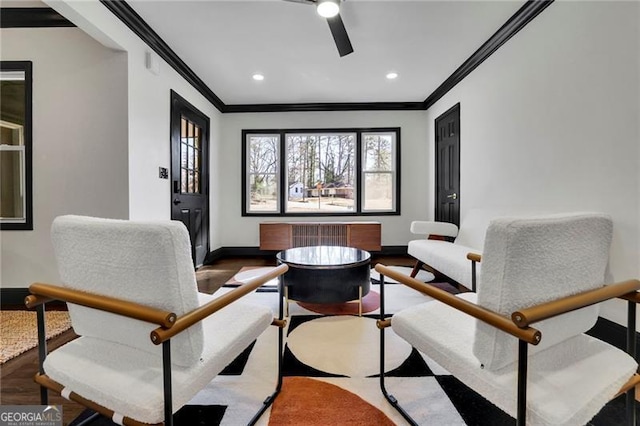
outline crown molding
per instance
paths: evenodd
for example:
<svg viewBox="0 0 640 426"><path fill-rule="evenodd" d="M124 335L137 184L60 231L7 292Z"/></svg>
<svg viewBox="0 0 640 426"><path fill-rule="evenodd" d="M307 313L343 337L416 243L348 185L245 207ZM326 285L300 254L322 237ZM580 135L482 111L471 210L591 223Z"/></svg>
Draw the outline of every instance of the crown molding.
<svg viewBox="0 0 640 426"><path fill-rule="evenodd" d="M555 0L529 0L513 15L478 49L436 89L425 99L423 109L428 109L461 81L512 37L552 3Z"/></svg>
<svg viewBox="0 0 640 426"><path fill-rule="evenodd" d="M222 113L300 112L319 111L372 111L395 110L427 110L518 32L550 5L555 0L529 0L513 15L478 49L422 102L362 102L340 103L300 103L258 104L225 104L188 66L148 24L123 0L99 0L108 9L147 44L189 83Z"/></svg>
<svg viewBox="0 0 640 426"><path fill-rule="evenodd" d="M210 102L220 111L224 113L225 104L195 73L143 19L124 0L100 0L101 3L117 17L163 59L177 72Z"/></svg>
<svg viewBox="0 0 640 426"><path fill-rule="evenodd" d="M354 102L350 103L309 103L275 104L238 104L226 105L224 113L244 113L267 112L298 112L321 111L371 111L394 110L423 110L423 102Z"/></svg>
<svg viewBox="0 0 640 426"><path fill-rule="evenodd" d="M75 25L57 12L51 8L14 7L2 7L0 15L0 28L30 28L53 27L75 27Z"/></svg>

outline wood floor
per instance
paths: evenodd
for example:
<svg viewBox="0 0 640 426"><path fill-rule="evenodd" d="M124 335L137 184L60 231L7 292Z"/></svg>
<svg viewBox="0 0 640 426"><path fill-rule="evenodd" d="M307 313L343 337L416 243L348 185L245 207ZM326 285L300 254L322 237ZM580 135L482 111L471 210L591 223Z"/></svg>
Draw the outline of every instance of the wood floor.
<svg viewBox="0 0 640 426"><path fill-rule="evenodd" d="M32 379L38 368L38 357L36 349L32 349L0 366L0 405L40 405L39 388ZM213 294L227 281L231 278L244 266L266 266L275 265L275 257L243 257L222 259L198 269L196 273L199 290L204 293ZM85 409L78 404L66 400L50 391L50 405L63 405L63 421L65 425L69 423ZM381 262L388 265L412 265L413 261L409 257L398 256L396 257L381 257L372 259L372 263ZM61 335L48 341L48 349L52 350L72 340L77 336L70 330Z"/></svg>

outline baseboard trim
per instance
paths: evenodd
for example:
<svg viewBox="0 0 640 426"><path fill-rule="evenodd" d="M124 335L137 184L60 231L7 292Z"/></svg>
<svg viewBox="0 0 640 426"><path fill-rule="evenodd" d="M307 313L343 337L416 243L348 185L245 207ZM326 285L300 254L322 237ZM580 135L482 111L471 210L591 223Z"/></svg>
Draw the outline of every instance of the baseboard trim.
<svg viewBox="0 0 640 426"><path fill-rule="evenodd" d="M25 299L30 293L28 288L0 288L0 310L26 310ZM46 304L48 310L67 310L66 302L54 300Z"/></svg>
<svg viewBox="0 0 640 426"><path fill-rule="evenodd" d="M382 247L381 251L372 253L376 255L389 256L394 256L407 255L408 246L404 245L396 245L392 246L388 245Z"/></svg>
<svg viewBox="0 0 640 426"><path fill-rule="evenodd" d="M2 309L13 306L14 307L20 305L24 306L24 299L30 294L28 288L0 288L0 305Z"/></svg>

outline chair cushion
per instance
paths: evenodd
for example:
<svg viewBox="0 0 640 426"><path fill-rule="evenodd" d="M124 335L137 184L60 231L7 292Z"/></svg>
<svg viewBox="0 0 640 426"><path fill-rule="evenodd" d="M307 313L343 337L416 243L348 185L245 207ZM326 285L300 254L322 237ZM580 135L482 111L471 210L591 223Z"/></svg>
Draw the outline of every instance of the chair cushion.
<svg viewBox="0 0 640 426"><path fill-rule="evenodd" d="M529 345L530 352L528 371L527 424L569 426L585 424L608 402L635 372L638 364L624 352L601 341L585 335L579 335L549 349L532 353L533 346ZM481 367L481 361L473 354L473 341L477 323L475 319L437 301L430 301L403 310L392 317L392 329L417 349L422 351L472 389L512 416L516 417L517 389L517 363L512 363L500 369L492 370ZM475 294L466 293L459 297L475 302Z"/></svg>
<svg viewBox="0 0 640 426"><path fill-rule="evenodd" d="M44 367L47 375L70 390L88 399L113 410L117 413L147 423L158 423L164 420L164 409L161 346L154 346L147 335L146 342L150 349L144 351L137 348L85 336L72 341L51 353L46 359ZM233 360L269 326L273 318L270 308L263 306L236 302L215 313L203 321L203 330L206 337L200 360L187 367L172 365L173 406L176 411L187 402ZM200 295L203 303L214 298L210 296Z"/></svg>
<svg viewBox="0 0 640 426"><path fill-rule="evenodd" d="M59 270L64 286L85 291L119 298L173 312L179 316L198 307L197 285L192 261L189 236L185 226L178 221L142 222L104 219L76 216L61 216L54 220L52 228L52 239ZM69 310L74 330L79 335L105 339L147 351L151 350L148 345L149 333L157 326L143 322L70 304ZM187 366L199 358L202 350L202 330L199 324L176 337L172 349L172 361L179 365Z"/></svg>
<svg viewBox="0 0 640 426"><path fill-rule="evenodd" d="M480 253L480 251L455 243L438 240L419 239L410 241L408 245L408 254L420 260L436 270L466 287L471 288L471 262L466 257L469 252ZM481 264L477 263L476 276L480 277Z"/></svg>
<svg viewBox="0 0 640 426"><path fill-rule="evenodd" d="M592 213L577 213L575 214L553 215L534 218L501 218L492 221L488 229L482 256L482 273L478 287L478 304L493 311L508 317L517 310L582 292L602 286L612 235L612 222L608 216ZM517 354L517 342L511 336L487 324L478 323L473 351L487 369L497 369L515 361ZM589 330L596 323L599 307L594 306L534 324L542 333L543 338L537 349L543 349Z"/></svg>

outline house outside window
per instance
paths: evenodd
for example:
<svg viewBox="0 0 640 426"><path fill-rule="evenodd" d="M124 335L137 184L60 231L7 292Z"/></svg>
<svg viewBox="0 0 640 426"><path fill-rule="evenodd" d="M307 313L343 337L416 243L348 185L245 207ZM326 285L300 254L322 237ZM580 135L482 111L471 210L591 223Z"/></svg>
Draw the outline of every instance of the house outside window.
<svg viewBox="0 0 640 426"><path fill-rule="evenodd" d="M242 214L262 216L381 215L400 214L399 195L399 152L400 128L376 128L372 129L329 129L313 130L305 129L283 130L243 130L243 197Z"/></svg>

